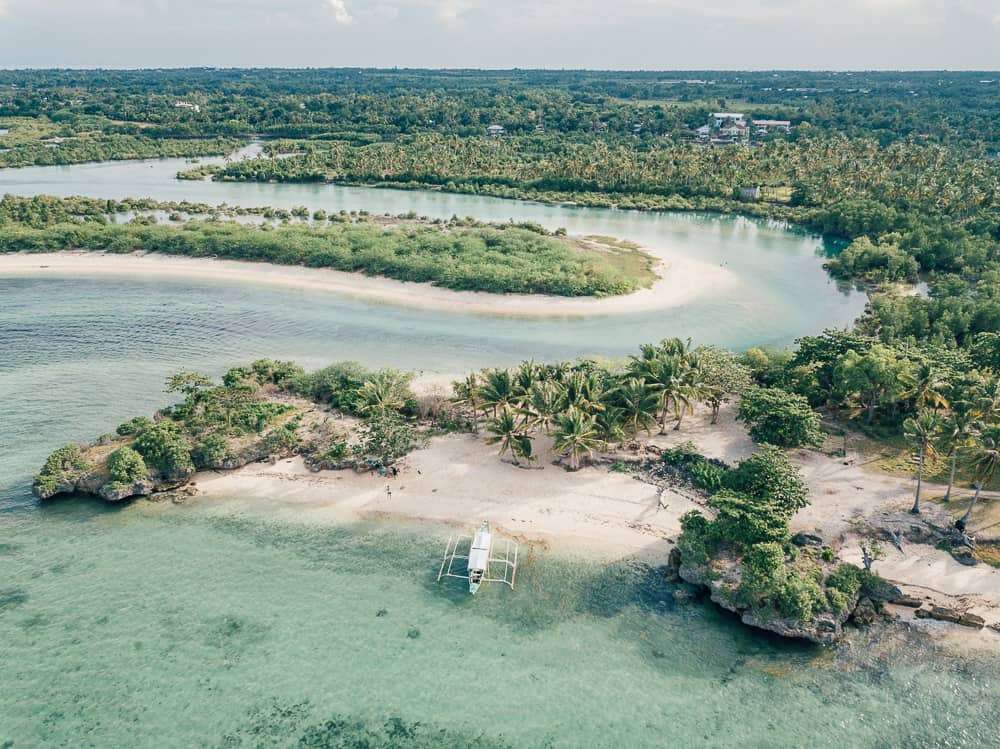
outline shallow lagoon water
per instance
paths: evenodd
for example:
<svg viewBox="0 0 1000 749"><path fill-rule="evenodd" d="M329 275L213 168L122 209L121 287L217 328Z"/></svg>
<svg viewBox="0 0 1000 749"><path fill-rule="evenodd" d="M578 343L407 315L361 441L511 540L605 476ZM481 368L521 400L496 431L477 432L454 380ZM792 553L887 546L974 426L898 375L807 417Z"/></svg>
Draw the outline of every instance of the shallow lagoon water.
<svg viewBox="0 0 1000 749"><path fill-rule="evenodd" d="M736 281L717 293L709 292L686 304L665 311L624 317L579 319L549 328L548 340L557 345L563 341L592 350L607 345L614 349L622 332L630 342L656 340L667 335L692 336L696 341L740 348L752 345L787 345L797 337L830 326L846 327L864 308L866 295L832 280L822 268L823 258L839 249L838 245L809 233L774 222L704 213L648 212L562 206L424 190L396 190L316 184L280 184L193 182L174 179L176 172L190 166L181 158L0 170L0 193L74 195L104 198L149 197L161 200L188 200L229 205L321 208L327 211L358 210L397 215L411 211L434 218L469 216L486 221L533 221L553 231L562 226L574 235L601 234L628 239L672 257L725 267ZM474 317L455 315L455 329L462 330L477 325ZM373 308L366 314L374 319L381 313ZM390 329L395 320L387 320L383 328Z"/></svg>
<svg viewBox="0 0 1000 749"><path fill-rule="evenodd" d="M28 279L0 281L0 669L0 747L74 746L637 747L672 745L735 747L981 747L998 745L1000 664L996 659L946 658L918 639L871 646L862 638L834 652L760 636L709 605L678 606L656 572L624 562L607 565L532 551L521 570L517 591L488 588L476 597L433 583L443 539L437 530L366 524L319 527L278 520L266 509L232 501L182 505L139 503L117 509L75 499L39 505L28 494L28 478L52 448L70 439L87 439L164 402L159 390L166 374L185 366L216 374L233 364L264 355L294 358L310 367L345 358L446 373L519 359L628 354L638 342L676 333L672 321L527 321L452 317L273 289L82 278L44 282ZM823 299L856 304L833 289L817 294L817 240L792 234L795 250L771 226L687 215L674 228L704 238L736 230L776 237L774 254L739 251L739 237L702 244L766 271L778 260L794 268L768 295L792 289L793 299L780 320L736 319L728 329L702 310L686 322L705 324L698 339L738 346L788 338L787 317L807 333L848 317L824 316ZM452 201L455 196L405 194L404 211L424 200ZM795 298L797 272L807 290ZM315 187L324 200L336 189ZM103 164L74 174L99 174ZM277 203L265 196L245 203Z"/></svg>
<svg viewBox="0 0 1000 749"><path fill-rule="evenodd" d="M676 606L669 588L650 570L625 563L606 565L531 551L514 592L491 587L472 600L460 587L434 584L443 538L433 527L413 530L383 525L311 526L239 500L172 505L142 502L118 509L74 498L38 506L28 492L29 477L53 446L110 430L122 419L161 405L164 374L194 362L211 372L265 353L296 357L311 367L350 352L370 362L450 369L453 363L494 361L498 352L471 335L465 349L449 344L419 347L406 339L422 328L399 311L399 337L363 339L364 314L328 329L318 301L283 315L284 293L162 288L82 280L44 285L34 281L5 282L0 315L0 590L0 746L36 746L653 747L680 741L693 745L794 747L995 746L999 721L1000 661L944 657L919 642L869 649L863 640L835 653L760 636L709 605ZM524 355L524 342L515 335L503 357ZM347 353L337 343L354 340Z"/></svg>
<svg viewBox="0 0 1000 749"><path fill-rule="evenodd" d="M759 636L707 605L676 605L658 575L642 568L532 554L523 566L516 592L493 587L472 599L458 585L440 586L433 581L442 537L383 526L314 527L275 523L250 509L140 504L114 511L89 503L60 502L39 511L6 513L0 544L0 639L6 687L0 691L0 746L379 746L658 747L678 742L717 747L777 746L786 747L993 746L998 719L996 663L930 658L921 644L870 649L861 641L836 653Z"/></svg>

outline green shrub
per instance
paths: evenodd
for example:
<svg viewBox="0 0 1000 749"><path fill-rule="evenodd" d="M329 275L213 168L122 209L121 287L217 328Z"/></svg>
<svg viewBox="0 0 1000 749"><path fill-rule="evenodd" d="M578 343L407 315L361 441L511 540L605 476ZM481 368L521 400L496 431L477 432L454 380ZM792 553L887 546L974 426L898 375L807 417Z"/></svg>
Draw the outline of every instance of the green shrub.
<svg viewBox="0 0 1000 749"><path fill-rule="evenodd" d="M673 447L664 449L661 454L662 461L668 465L676 467L686 467L699 459L703 459L696 446L692 441L685 441Z"/></svg>
<svg viewBox="0 0 1000 749"><path fill-rule="evenodd" d="M691 464L690 473L692 483L697 487L709 493L715 492L722 488L726 473L725 469L704 460Z"/></svg>
<svg viewBox="0 0 1000 749"><path fill-rule="evenodd" d="M63 480L71 480L76 476L89 468L89 464L83 455L81 448L75 444L70 444L56 450L48 456L40 472L35 478L35 487L42 493L52 493Z"/></svg>
<svg viewBox="0 0 1000 749"><path fill-rule="evenodd" d="M742 561L742 574L740 590L741 597L748 602L757 602L770 599L779 594L788 578L784 550L780 543L768 542L754 545L744 554Z"/></svg>
<svg viewBox="0 0 1000 749"><path fill-rule="evenodd" d="M820 416L811 408L807 399L800 395L777 388L751 388L741 398L737 418L748 425L750 434L754 440L784 447L818 446L823 440Z"/></svg>
<svg viewBox="0 0 1000 749"><path fill-rule="evenodd" d="M698 453L696 446L691 441L686 441L671 448L664 449L661 455L661 459L665 465L669 467L677 477L709 493L717 491L723 487L729 469L720 461L713 461Z"/></svg>
<svg viewBox="0 0 1000 749"><path fill-rule="evenodd" d="M342 438L334 438L329 444L326 449L317 454L318 461L332 464L337 463L345 459L350 452L348 444L346 440Z"/></svg>
<svg viewBox="0 0 1000 749"><path fill-rule="evenodd" d="M262 442L263 449L269 454L280 454L294 449L299 445L300 439L298 435L294 424L290 423L281 426L272 430L266 434Z"/></svg>
<svg viewBox="0 0 1000 749"><path fill-rule="evenodd" d="M830 608L836 613L841 614L846 611L849 605L849 601L846 595L838 589L834 588L828 588L826 592L827 597Z"/></svg>
<svg viewBox="0 0 1000 749"><path fill-rule="evenodd" d="M814 616L824 610L828 601L817 581L811 576L801 574L797 571L792 571L788 576L778 596L778 608L784 616L792 618L800 622L807 622L812 620Z"/></svg>
<svg viewBox="0 0 1000 749"><path fill-rule="evenodd" d="M261 359L252 363L250 368L259 384L273 384L279 387L284 387L304 375L304 370L298 365L293 362L268 359Z"/></svg>
<svg viewBox="0 0 1000 749"><path fill-rule="evenodd" d="M416 435L414 429L396 416L377 416L364 422L358 430L359 441L354 447L354 453L359 459L374 467L385 467L391 465L397 459L408 453L416 446Z"/></svg>
<svg viewBox="0 0 1000 749"><path fill-rule="evenodd" d="M226 438L216 432L208 435L197 443L191 454L194 464L198 468L218 468L231 456Z"/></svg>
<svg viewBox="0 0 1000 749"><path fill-rule="evenodd" d="M112 482L119 484L130 485L148 477L147 467L141 455L135 450L128 446L123 446L110 454L107 465Z"/></svg>
<svg viewBox="0 0 1000 749"><path fill-rule="evenodd" d="M117 434L121 436L130 436L138 433L148 428L153 424L152 420L144 416L137 416L119 425L116 430Z"/></svg>
<svg viewBox="0 0 1000 749"><path fill-rule="evenodd" d="M309 374L302 375L290 381L289 385L295 392L318 402L327 403L334 408L351 413L356 413L358 391L366 381L372 377L373 373L356 362L347 361L334 364Z"/></svg>
<svg viewBox="0 0 1000 749"><path fill-rule="evenodd" d="M192 472L194 468L187 442L178 426L171 421L161 420L138 434L132 446L145 460L147 464L168 475L174 476Z"/></svg>
<svg viewBox="0 0 1000 749"><path fill-rule="evenodd" d="M725 478L726 487L731 490L772 504L784 514L787 521L796 511L808 505L808 489L797 467L792 464L781 450L771 445L763 445L755 454L740 462L736 468L728 473Z"/></svg>
<svg viewBox="0 0 1000 749"><path fill-rule="evenodd" d="M230 418L231 428L238 432L251 432L260 433L278 417L295 409L289 404L279 403L271 401L249 401L236 410Z"/></svg>
<svg viewBox="0 0 1000 749"><path fill-rule="evenodd" d="M256 384L256 379L253 371L248 367L240 366L231 368L223 375L222 382L225 387L230 388L245 385L252 385Z"/></svg>
<svg viewBox="0 0 1000 749"><path fill-rule="evenodd" d="M684 514L680 520L682 532L678 539L677 546L684 564L699 565L706 564L710 559L712 550L712 523L699 510L691 510Z"/></svg>
<svg viewBox="0 0 1000 749"><path fill-rule="evenodd" d="M844 594L846 598L851 599L858 593L864 583L865 571L853 564L845 563L838 566L836 570L827 577L826 584L827 588L838 590Z"/></svg>
<svg viewBox="0 0 1000 749"><path fill-rule="evenodd" d="M712 496L707 503L717 512L713 527L715 536L720 540L746 547L771 541L780 542L786 540L789 534L787 518L783 511L770 502L730 491L722 491Z"/></svg>

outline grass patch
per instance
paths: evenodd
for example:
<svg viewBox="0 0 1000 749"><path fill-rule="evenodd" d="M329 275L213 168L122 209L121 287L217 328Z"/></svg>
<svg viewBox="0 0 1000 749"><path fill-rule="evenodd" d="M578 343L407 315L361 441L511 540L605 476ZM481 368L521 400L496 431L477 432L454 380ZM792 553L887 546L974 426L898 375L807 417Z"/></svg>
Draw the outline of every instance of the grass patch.
<svg viewBox="0 0 1000 749"><path fill-rule="evenodd" d="M627 240L597 235L590 235L581 239L569 240L575 243L577 248L592 260L598 273L621 277L632 281L637 288L650 288L660 277L653 271L657 260L640 248L638 244Z"/></svg>
<svg viewBox="0 0 1000 749"><path fill-rule="evenodd" d="M46 119L25 117L0 117L0 129L6 129L10 132L0 137L0 148L12 148L18 146L36 144L43 139L52 137L58 134L61 130L60 126L53 123Z"/></svg>
<svg viewBox="0 0 1000 749"><path fill-rule="evenodd" d="M916 466L912 459L915 452L901 434L871 430L864 433L852 432L848 438L848 450L859 452L865 465L876 470L893 475L915 477ZM947 484L949 478L950 464L948 456L944 453L925 457L923 480L928 483ZM963 493L971 491L973 474L960 460L956 468L955 481L955 489ZM983 487L987 491L1000 491L1000 477ZM843 444L842 437L834 438L833 444Z"/></svg>

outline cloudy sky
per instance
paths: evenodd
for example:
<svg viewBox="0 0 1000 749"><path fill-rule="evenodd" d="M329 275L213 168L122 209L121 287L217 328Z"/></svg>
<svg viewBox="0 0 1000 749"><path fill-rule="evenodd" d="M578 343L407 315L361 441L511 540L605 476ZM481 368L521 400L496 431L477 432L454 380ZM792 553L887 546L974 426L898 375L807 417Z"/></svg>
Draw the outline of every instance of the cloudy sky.
<svg viewBox="0 0 1000 749"><path fill-rule="evenodd" d="M734 69L791 68L854 69L1000 69L1000 0L0 0L0 67L354 66L603 68L608 69Z"/></svg>

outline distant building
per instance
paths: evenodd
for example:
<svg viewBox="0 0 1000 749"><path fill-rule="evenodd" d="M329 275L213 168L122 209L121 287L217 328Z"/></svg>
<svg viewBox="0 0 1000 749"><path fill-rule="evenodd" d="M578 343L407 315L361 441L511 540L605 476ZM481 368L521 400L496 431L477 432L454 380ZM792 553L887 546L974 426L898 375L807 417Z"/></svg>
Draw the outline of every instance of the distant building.
<svg viewBox="0 0 1000 749"><path fill-rule="evenodd" d="M491 137L497 138L502 136L505 132L504 126L496 124L494 124L487 127L487 134Z"/></svg>
<svg viewBox="0 0 1000 749"><path fill-rule="evenodd" d="M189 109L196 113L200 112L200 105L181 100L177 100L174 105L175 108L182 108Z"/></svg>
<svg viewBox="0 0 1000 749"><path fill-rule="evenodd" d="M710 116L714 123L714 129L720 129L726 127L737 125L745 126L745 115L741 113L729 113L722 112L718 113L714 113Z"/></svg>
<svg viewBox="0 0 1000 749"><path fill-rule="evenodd" d="M706 141L710 139L711 135L711 127L708 125L704 125L695 129L695 133L699 141Z"/></svg>
<svg viewBox="0 0 1000 749"><path fill-rule="evenodd" d="M761 189L758 185L754 187L746 187L740 188L740 199L744 201L758 201L761 197Z"/></svg>
<svg viewBox="0 0 1000 749"><path fill-rule="evenodd" d="M791 130L791 122L787 120L756 119L751 121L755 134L761 135L765 135L771 132L780 132L789 133Z"/></svg>

